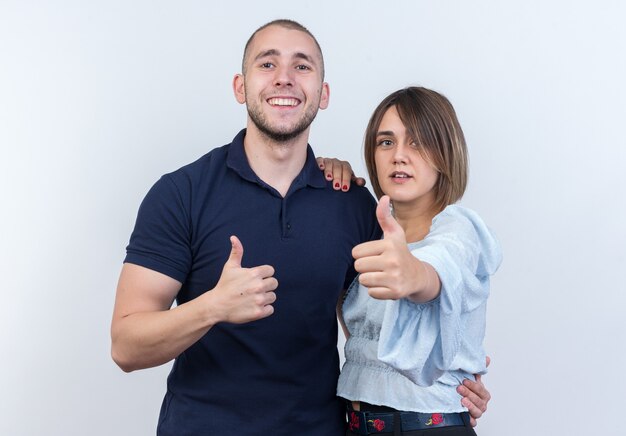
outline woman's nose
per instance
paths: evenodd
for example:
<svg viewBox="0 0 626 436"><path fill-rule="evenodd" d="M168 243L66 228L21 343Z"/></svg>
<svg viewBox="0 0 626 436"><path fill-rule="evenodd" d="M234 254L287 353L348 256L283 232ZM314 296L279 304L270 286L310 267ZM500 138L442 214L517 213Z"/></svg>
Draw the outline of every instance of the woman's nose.
<svg viewBox="0 0 626 436"><path fill-rule="evenodd" d="M407 159L406 151L406 147L402 144L398 144L394 149L393 157L394 163L406 163Z"/></svg>

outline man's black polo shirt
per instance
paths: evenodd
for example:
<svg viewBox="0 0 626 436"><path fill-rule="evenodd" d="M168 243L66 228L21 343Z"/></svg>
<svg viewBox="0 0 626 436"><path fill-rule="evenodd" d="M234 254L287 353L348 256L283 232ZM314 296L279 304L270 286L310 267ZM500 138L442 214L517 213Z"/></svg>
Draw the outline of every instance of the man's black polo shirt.
<svg viewBox="0 0 626 436"><path fill-rule="evenodd" d="M195 162L163 177L152 187L141 205L125 261L163 273L183 283L176 302L182 304L215 287L230 252L229 235L239 236L244 248L242 267L272 264L278 284L274 314L267 318L240 325L220 323L176 359L168 380L168 385L159 420L158 435L343 435L341 407L335 396L338 371L336 304L340 291L348 286L355 276L351 249L361 242L379 238L380 232L375 217L375 202L367 189L353 187L346 193L333 190L317 166L312 149L308 147L306 164L283 199L276 190L259 179L249 166L243 147L244 129L227 145L213 150Z"/></svg>

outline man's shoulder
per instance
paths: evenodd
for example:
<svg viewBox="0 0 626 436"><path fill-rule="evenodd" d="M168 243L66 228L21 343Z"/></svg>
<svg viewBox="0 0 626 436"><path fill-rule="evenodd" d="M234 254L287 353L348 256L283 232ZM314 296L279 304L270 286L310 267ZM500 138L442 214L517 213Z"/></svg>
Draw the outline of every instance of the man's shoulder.
<svg viewBox="0 0 626 436"><path fill-rule="evenodd" d="M212 186L222 178L225 167L229 144L213 149L196 160L173 171L164 174L155 182L150 190L153 197L159 198L186 197L200 193L203 186Z"/></svg>
<svg viewBox="0 0 626 436"><path fill-rule="evenodd" d="M231 144L227 144L215 148L205 154L194 161L183 166L165 175L174 177L187 176L192 176L205 173L206 170L214 166L218 166L226 161L228 153L228 150Z"/></svg>
<svg viewBox="0 0 626 436"><path fill-rule="evenodd" d="M331 183L322 190L315 190L322 193L318 197L319 203L329 216L336 220L336 225L357 232L364 238L371 238L377 236L373 234L374 230L378 226L375 214L377 203L370 191L365 187L356 186L354 185L346 192L335 190Z"/></svg>
<svg viewBox="0 0 626 436"><path fill-rule="evenodd" d="M181 180L203 183L212 178L221 177L224 173L227 166L232 166L233 162L240 161L243 151L243 139L245 135L245 129L243 129L233 138L231 142L213 149L195 161L183 166L176 170L165 175L165 177Z"/></svg>
<svg viewBox="0 0 626 436"><path fill-rule="evenodd" d="M332 187L332 182L329 182L325 188L339 203L346 204L353 206L359 206L365 208L375 208L377 203L369 189L365 187L357 186L352 184L347 192L336 190Z"/></svg>

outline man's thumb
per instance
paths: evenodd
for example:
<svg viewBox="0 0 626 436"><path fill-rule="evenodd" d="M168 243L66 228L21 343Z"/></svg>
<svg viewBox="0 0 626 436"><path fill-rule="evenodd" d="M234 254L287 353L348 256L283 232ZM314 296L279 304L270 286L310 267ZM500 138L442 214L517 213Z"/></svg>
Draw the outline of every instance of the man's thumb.
<svg viewBox="0 0 626 436"><path fill-rule="evenodd" d="M402 231L402 229L393 216L391 215L390 200L389 196L384 195L379 201L376 211L377 221L378 219L379 224L385 235L393 234L398 232L398 230Z"/></svg>
<svg viewBox="0 0 626 436"><path fill-rule="evenodd" d="M242 244L238 238L234 235L230 237L231 246L232 246L231 250L230 255L226 263L226 265L233 267L241 267L241 263L243 255L243 248Z"/></svg>

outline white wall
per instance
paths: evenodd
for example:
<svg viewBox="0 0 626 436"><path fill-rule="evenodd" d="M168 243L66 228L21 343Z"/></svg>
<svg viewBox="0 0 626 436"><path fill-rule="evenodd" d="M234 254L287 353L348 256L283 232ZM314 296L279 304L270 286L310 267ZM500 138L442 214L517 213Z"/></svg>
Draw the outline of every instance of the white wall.
<svg viewBox="0 0 626 436"><path fill-rule="evenodd" d="M116 282L139 202L156 178L227 142L245 123L245 109L236 103L229 88L233 74L239 71L243 45L253 29L274 18L287 17L300 21L316 34L325 52L332 105L316 119L311 140L319 154L350 159L359 175L365 173L360 147L367 118L379 100L393 90L414 83L446 93L456 107L471 150L471 182L463 203L479 211L502 240L506 261L493 281L486 346L494 361L486 382L494 398L477 431L483 436L619 434L611 415L619 417L624 394L624 328L626 245L624 196L626 161L624 126L626 93L625 6L619 0L415 1L317 1L302 5L293 1L221 2L217 8L204 1L0 1L0 271L2 275L0 317L0 435L152 435L165 386L166 367L124 375L110 360L108 332Z"/></svg>

